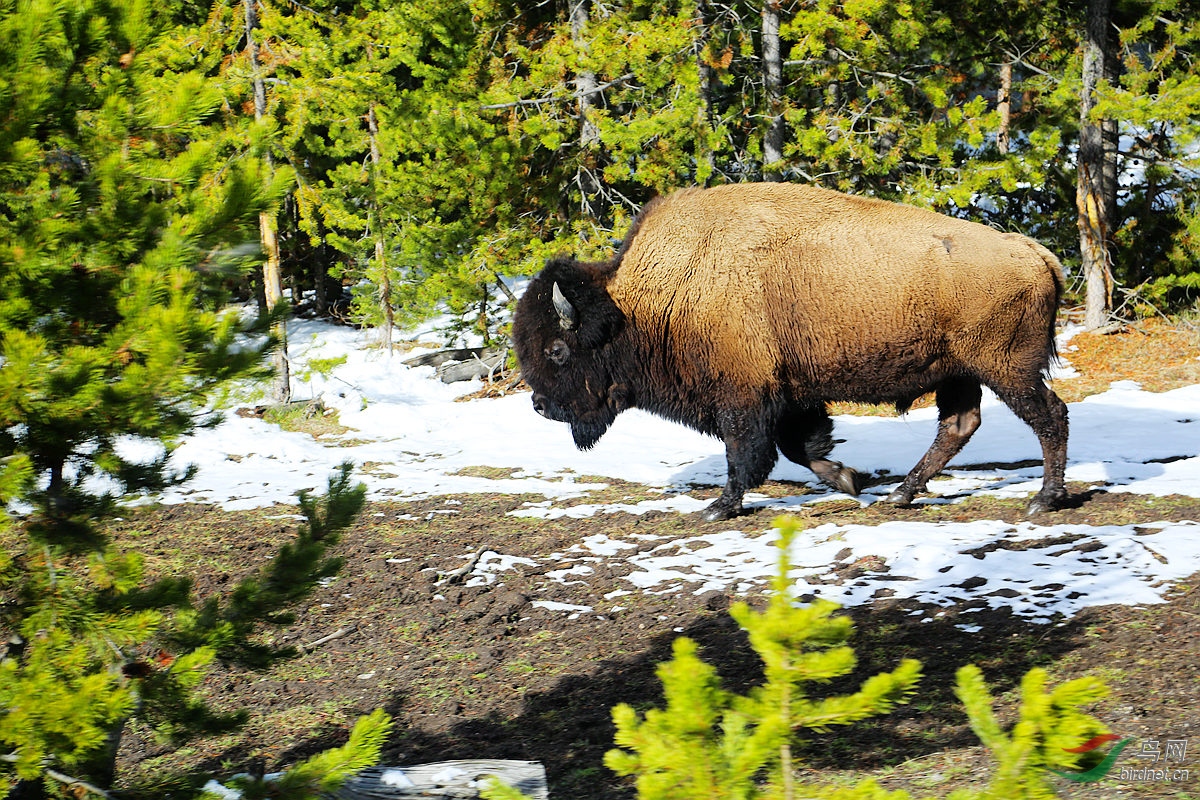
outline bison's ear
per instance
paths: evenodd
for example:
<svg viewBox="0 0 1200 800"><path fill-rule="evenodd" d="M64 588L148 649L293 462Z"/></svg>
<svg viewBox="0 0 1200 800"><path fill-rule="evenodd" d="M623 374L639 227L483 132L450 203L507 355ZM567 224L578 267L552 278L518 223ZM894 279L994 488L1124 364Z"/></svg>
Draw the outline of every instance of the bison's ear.
<svg viewBox="0 0 1200 800"><path fill-rule="evenodd" d="M612 340L621 329L625 318L605 289L604 273L591 264L581 263L567 255L549 259L540 279L550 284L550 291L541 288L542 303L549 299L559 326L577 337L576 342L586 348L597 348Z"/></svg>

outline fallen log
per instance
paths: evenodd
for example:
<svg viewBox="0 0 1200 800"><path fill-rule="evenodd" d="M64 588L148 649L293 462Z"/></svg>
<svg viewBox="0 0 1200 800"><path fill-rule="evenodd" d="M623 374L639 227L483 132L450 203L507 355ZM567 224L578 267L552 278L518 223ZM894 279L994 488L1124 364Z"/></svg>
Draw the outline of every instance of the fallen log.
<svg viewBox="0 0 1200 800"><path fill-rule="evenodd" d="M484 350L481 346L473 348L455 348L439 350L423 354L406 359L402 363L407 366L415 367L426 366L438 367L447 362L460 362L482 357Z"/></svg>
<svg viewBox="0 0 1200 800"><path fill-rule="evenodd" d="M492 376L504 363L507 357L507 350L479 347L477 348L460 348L441 350L407 359L402 363L411 367L434 366L438 376L445 384Z"/></svg>
<svg viewBox="0 0 1200 800"><path fill-rule="evenodd" d="M523 793L534 800L548 800L548 791L544 767L540 762L484 759L448 761L404 767L375 767L364 770L343 783L339 789L328 797L332 800L394 800L406 798L431 798L447 800L478 798L480 790L486 787L491 776Z"/></svg>
<svg viewBox="0 0 1200 800"><path fill-rule="evenodd" d="M506 357L506 353L502 352L470 361L456 362L448 362L437 368L437 374L443 383L452 383L480 378L489 379L503 366Z"/></svg>

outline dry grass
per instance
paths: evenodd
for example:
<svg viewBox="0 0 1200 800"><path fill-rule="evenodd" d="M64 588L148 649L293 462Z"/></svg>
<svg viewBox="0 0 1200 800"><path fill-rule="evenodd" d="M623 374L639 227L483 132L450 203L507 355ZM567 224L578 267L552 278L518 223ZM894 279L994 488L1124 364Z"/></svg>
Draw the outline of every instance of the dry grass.
<svg viewBox="0 0 1200 800"><path fill-rule="evenodd" d="M1055 391L1065 402L1077 402L1085 397L1106 391L1113 381L1126 380L1136 381L1147 391L1160 392L1200 382L1200 329L1193 324L1157 319L1149 319L1125 326L1120 332L1111 334L1079 333L1069 340L1060 355L1079 373L1078 377L1058 380L1054 384Z"/></svg>

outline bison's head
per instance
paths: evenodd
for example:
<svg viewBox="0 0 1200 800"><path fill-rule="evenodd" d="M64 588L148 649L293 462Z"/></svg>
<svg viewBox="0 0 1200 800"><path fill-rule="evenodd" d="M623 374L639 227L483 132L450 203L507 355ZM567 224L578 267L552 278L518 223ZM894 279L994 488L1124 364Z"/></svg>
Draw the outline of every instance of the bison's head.
<svg viewBox="0 0 1200 800"><path fill-rule="evenodd" d="M629 394L625 385L613 376L621 364L614 344L625 318L604 289L600 267L577 262L568 256L550 259L542 272L532 280L517 305L513 325L513 343L525 380L533 391L534 409L549 419L570 423L575 444L583 450L595 444L612 423L618 413L629 406Z"/></svg>

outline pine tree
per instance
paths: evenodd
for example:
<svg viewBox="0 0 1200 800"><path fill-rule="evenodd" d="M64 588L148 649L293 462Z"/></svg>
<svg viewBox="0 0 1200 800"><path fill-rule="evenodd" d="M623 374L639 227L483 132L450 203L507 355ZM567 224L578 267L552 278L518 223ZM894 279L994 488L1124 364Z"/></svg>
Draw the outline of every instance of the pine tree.
<svg viewBox="0 0 1200 800"><path fill-rule="evenodd" d="M172 9L97 0L0 5L0 91L10 112L0 117L0 502L28 508L25 520L6 533L0 568L0 795L15 785L20 798L41 797L61 783L101 791L110 786L122 729L136 717L169 738L229 728L240 716L213 713L192 693L212 659L259 664L286 654L255 641L264 625L285 621L287 606L339 566L326 552L361 505L363 490L350 485L348 466L336 476L322 502L300 498L308 522L267 570L241 583L229 598L195 603L186 579L163 579L147 585L142 558L109 545L99 523L122 495L153 491L189 475L170 464L171 449L187 431L216 418L206 410L211 391L227 381L261 374L262 351L240 339L245 329L236 313L219 313L222 280L238 274L259 213L278 201L278 183L265 182L257 161L237 159L237 144L211 132L223 105L220 91L204 73L176 67L192 58L173 36Z"/></svg>
<svg viewBox="0 0 1200 800"><path fill-rule="evenodd" d="M271 329L277 340L277 347L273 355L274 377L272 392L273 400L282 404L291 400L290 371L287 355L287 324L281 304L283 300L282 269L279 242L277 209L265 209L259 213L260 242L264 253L261 276L266 312L279 315ZM260 41L259 0L243 0L244 59L248 71L253 104L253 117L257 126L268 126L268 100L263 60L260 54ZM269 149L261 154L262 165L269 181L274 167L274 157Z"/></svg>
<svg viewBox="0 0 1200 800"><path fill-rule="evenodd" d="M1095 702L1107 694L1107 689L1096 678L1086 677L1069 681L1051 690L1046 689L1047 673L1039 668L1031 669L1022 679L1019 718L1009 733L1003 732L995 716L992 699L979 669L970 664L958 670L956 693L966 708L972 729L998 761L984 796L989 799L1018 798L1041 800L1058 797L1054 784L1053 770L1075 770L1085 756L1075 751L1081 744L1110 731L1097 720L1081 711L1081 707Z"/></svg>
<svg viewBox="0 0 1200 800"><path fill-rule="evenodd" d="M261 355L234 342L243 329L237 317L212 311L216 279L238 267L247 216L273 201L259 187L253 169L216 169L223 155L215 144L195 135L221 101L204 79L163 71L154 51L157 19L148 9L81 0L22 12L12 8L4 15L0 46L14 109L0 124L0 201L0 355L0 457L28 461L37 482L28 497L57 529L102 511L113 494L156 489L172 478L165 460L173 441L197 423L194 410L217 383L255 370ZM166 444L157 455L132 452L128 437Z"/></svg>
<svg viewBox="0 0 1200 800"><path fill-rule="evenodd" d="M293 18L258 0L248 0L236 5L217 3L207 9L207 16L199 16L190 4L182 1L174 12L184 23L162 31L158 54L170 72L204 84L206 96L216 100L195 134L219 146L222 156L242 174L253 175L258 184L246 188L270 200L261 204L256 213L257 247L242 255L246 275L254 284L263 316L270 319L273 338L272 354L273 382L268 394L279 403L290 399L290 381L286 347L287 319L290 304L283 302L284 285L290 269L280 245L286 235L280 231L280 210L296 181L288 154L279 147L279 105L274 87L279 79L273 75L290 54L289 26Z"/></svg>
<svg viewBox="0 0 1200 800"><path fill-rule="evenodd" d="M1098 88L1102 81L1115 82L1117 77L1112 28L1111 0L1088 0L1087 4L1080 90L1080 124L1077 165L1077 200L1081 263L1085 287L1085 328L1096 329L1106 323L1112 307L1113 281L1110 252L1110 239L1116 216L1117 190L1116 161L1116 120L1094 116Z"/></svg>
<svg viewBox="0 0 1200 800"><path fill-rule="evenodd" d="M1194 60L1200 38L1196 4L1172 1L1150 3L1137 17L1121 19L1115 54L1120 65L1120 79L1097 88L1094 115L1121 121L1122 145L1114 155L1114 170L1127 177L1111 232L1114 276L1128 294L1127 306L1138 315L1195 304L1200 296L1200 271L1195 268L1200 251L1200 196L1195 179L1196 145L1200 132L1200 74L1195 70Z"/></svg>
<svg viewBox="0 0 1200 800"><path fill-rule="evenodd" d="M0 562L0 596L7 598L0 621L12 645L0 657L0 743L8 754L0 757L0 781L15 781L25 797L41 797L40 786L81 781L103 790L115 781L115 758L123 730L133 719L150 727L161 739L175 743L236 729L246 719L246 712L217 713L194 693L213 661L262 669L296 652L264 643L263 628L287 624L292 618L289 610L342 565L327 553L361 508L366 487L351 485L348 463L330 480L328 493L318 499L301 492L300 507L306 522L265 568L239 582L226 596L214 596L197 603L187 578L166 578L147 583L141 556L109 546L76 556L60 547L31 541L26 548L9 551ZM341 776L377 756L379 731L315 762L285 784L307 797L300 787L321 776ZM386 723L375 718L364 732Z"/></svg>
<svg viewBox="0 0 1200 800"><path fill-rule="evenodd" d="M391 729L391 718L379 709L356 722L345 745L320 753L293 766L277 778L238 777L228 783L245 800L261 800L265 798L293 800L327 797L349 778L358 772L376 763L387 735ZM199 800L223 800L229 795L225 792L213 792L211 785L206 785L207 791Z"/></svg>
<svg viewBox="0 0 1200 800"><path fill-rule="evenodd" d="M911 692L920 674L918 662L906 659L896 670L871 677L855 694L811 699L804 685L825 682L853 671L856 661L852 650L846 643L853 627L848 617L834 615L837 605L821 601L809 606L795 606L790 591L788 552L799 525L795 519L782 518L775 522L780 531L781 557L766 610L757 612L738 602L730 613L749 634L752 647L765 663L765 682L743 697L722 690L714 669L699 658L696 643L684 636L675 640L672 658L657 670L664 687L667 707L641 715L625 704L613 709L618 749L608 752L605 763L620 775L636 775L639 799L646 800L712 797L731 800L792 794L793 770L791 747L795 733L805 729L821 731L888 711Z"/></svg>
<svg viewBox="0 0 1200 800"><path fill-rule="evenodd" d="M315 243L325 243L345 255L345 261L333 267L332 273L357 285L351 314L357 322L379 327L383 344L390 352L395 325L412 319L403 308L402 284L410 277L393 241L412 220L402 198L396 197L397 174L407 153L397 151L388 100L403 89L397 85L407 54L421 35L405 25L402 11L362 3L350 14L310 18L303 32L297 31L298 58L288 66L289 81L279 90L287 121L282 144L304 164L297 193L303 230Z"/></svg>
<svg viewBox="0 0 1200 800"><path fill-rule="evenodd" d="M286 202L288 214L278 217L282 281L296 286L315 252L336 261L344 282L360 287L355 307L358 320L387 328L447 307L464 319L454 332L494 336L508 278L536 271L551 252L571 251L583 258L607 256L637 210L654 195L691 185L781 177L915 202L1037 236L1075 269L1080 265L1077 151L1094 117L1102 134L1100 207L1109 217L1102 237L1117 296L1137 286L1128 302L1145 313L1156 302L1185 302L1200 282L1193 267L1200 212L1191 177L1195 134L1195 3L1185 0L1116 4L1109 43L1118 64L1091 91L1096 108L1080 117L1085 4L1018 0L1002 18L976 0L780 4L630 0L620 3L526 3L519 0L335 5L324 1L300 5L240 4L175 9L171 70L191 81L220 77L220 107L188 132L212 143ZM263 220L277 220L269 203Z"/></svg>

